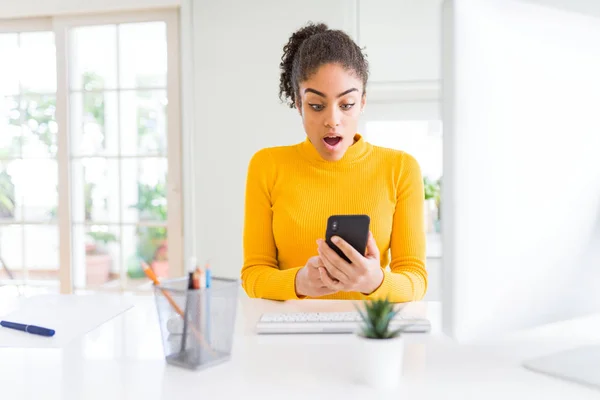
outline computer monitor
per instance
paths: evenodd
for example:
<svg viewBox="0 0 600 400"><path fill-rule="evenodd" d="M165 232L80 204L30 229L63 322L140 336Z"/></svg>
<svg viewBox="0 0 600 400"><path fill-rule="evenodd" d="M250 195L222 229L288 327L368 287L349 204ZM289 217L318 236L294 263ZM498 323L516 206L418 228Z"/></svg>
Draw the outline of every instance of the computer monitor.
<svg viewBox="0 0 600 400"><path fill-rule="evenodd" d="M474 341L600 311L600 1L550 0L446 0L443 6L442 95L442 115L444 130L444 171L442 193L442 230L443 252L442 300L444 332L460 342ZM596 378L600 386L600 373L597 369Z"/></svg>

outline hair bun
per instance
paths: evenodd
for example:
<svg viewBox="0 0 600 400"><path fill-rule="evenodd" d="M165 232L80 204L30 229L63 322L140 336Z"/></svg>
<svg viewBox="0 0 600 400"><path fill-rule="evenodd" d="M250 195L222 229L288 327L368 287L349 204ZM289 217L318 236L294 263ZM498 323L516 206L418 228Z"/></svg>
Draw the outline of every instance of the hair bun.
<svg viewBox="0 0 600 400"><path fill-rule="evenodd" d="M285 97L289 98L289 105L292 109L296 103L295 94L295 90L292 81L292 73L294 60L299 51L302 44L309 38L315 35L326 32L329 30L328 26L323 23L310 23L293 33L284 47L280 65L281 72L279 97L283 101Z"/></svg>
<svg viewBox="0 0 600 400"><path fill-rule="evenodd" d="M279 96L282 101L288 100L288 105L293 109L298 102L299 90L301 82L305 81L323 65L328 64L337 64L360 79L363 83L362 94L365 95L369 72L368 61L360 48L348 34L341 30L329 29L325 23L310 23L293 33L284 47L280 65L281 72L279 90Z"/></svg>

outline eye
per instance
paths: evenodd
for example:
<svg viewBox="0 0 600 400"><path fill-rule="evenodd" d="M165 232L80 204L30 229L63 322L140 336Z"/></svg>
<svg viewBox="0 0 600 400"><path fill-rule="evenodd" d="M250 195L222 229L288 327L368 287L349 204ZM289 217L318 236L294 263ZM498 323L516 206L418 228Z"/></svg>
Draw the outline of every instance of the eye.
<svg viewBox="0 0 600 400"><path fill-rule="evenodd" d="M341 105L341 108L344 110L348 110L352 108L355 104L356 103L349 103Z"/></svg>
<svg viewBox="0 0 600 400"><path fill-rule="evenodd" d="M310 104L309 102L309 106L314 109L312 110L318 111L322 111L324 107L323 105L317 104Z"/></svg>

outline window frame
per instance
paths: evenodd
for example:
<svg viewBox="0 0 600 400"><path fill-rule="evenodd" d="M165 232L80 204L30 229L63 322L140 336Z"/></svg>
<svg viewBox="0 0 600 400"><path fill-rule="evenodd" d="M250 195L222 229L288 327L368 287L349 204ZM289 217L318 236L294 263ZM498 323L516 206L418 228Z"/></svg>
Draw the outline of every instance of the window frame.
<svg viewBox="0 0 600 400"><path fill-rule="evenodd" d="M35 18L0 20L0 33L20 33L40 31L52 31L55 36L57 81L56 96L56 121L58 125L56 158L58 165L58 207L57 220L59 236L59 277L60 293L67 294L73 293L74 287L72 235L73 224L71 199L72 195L70 139L72 135L70 124L69 56L70 52L68 29L85 26L162 21L166 24L167 44L167 78L166 87L168 102L166 109L167 117L167 202L169 209L167 218L169 273L170 277L180 276L184 273L183 252L183 242L182 149L182 134L180 48L179 11L178 7L144 11L117 12ZM119 290L125 289L126 277L126 269L121 265Z"/></svg>
<svg viewBox="0 0 600 400"><path fill-rule="evenodd" d="M24 18L4 20L0 20L0 34L16 34L36 32L52 32L53 30L51 17L41 17L37 18ZM59 220L49 221L30 220L22 219L23 220L12 222L0 222L0 227L2 226L19 225L23 230L25 225L33 225L40 226L49 225L51 226L56 225L59 230ZM25 284L30 281L28 274L28 270L27 265L24 265L24 276L22 280L16 280L17 284ZM23 251L22 257L25 251L24 230L21 234ZM34 281L39 285L45 285L46 281ZM55 158L58 164L58 152ZM59 261L59 275L60 273L60 259Z"/></svg>
<svg viewBox="0 0 600 400"><path fill-rule="evenodd" d="M23 19L18 19L0 20L0 33L24 33L28 32L51 31L53 30L52 19L51 17L41 17L43 18Z"/></svg>

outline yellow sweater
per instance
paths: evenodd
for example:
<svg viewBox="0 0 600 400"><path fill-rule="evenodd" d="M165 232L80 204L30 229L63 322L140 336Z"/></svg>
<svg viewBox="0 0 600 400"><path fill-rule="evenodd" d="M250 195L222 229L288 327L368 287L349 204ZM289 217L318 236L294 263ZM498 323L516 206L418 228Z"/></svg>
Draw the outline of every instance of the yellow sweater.
<svg viewBox="0 0 600 400"><path fill-rule="evenodd" d="M422 299L427 289L427 272L425 266L425 238L423 212L424 192L421 171L415 159L405 152L374 146L357 134L354 142L340 161L327 161L322 158L308 139L296 145L262 149L253 156L249 164L247 178L243 243L244 247L244 261L241 273L242 284L248 296L277 300L298 299L295 289L295 276L310 257L318 255L316 240L325 236L327 218L334 214L368 214L371 219L371 229L381 254L381 266L384 270L384 279L379 288L369 295L356 292L339 292L318 298L325 299L367 299L387 297L393 302L404 302Z"/></svg>

